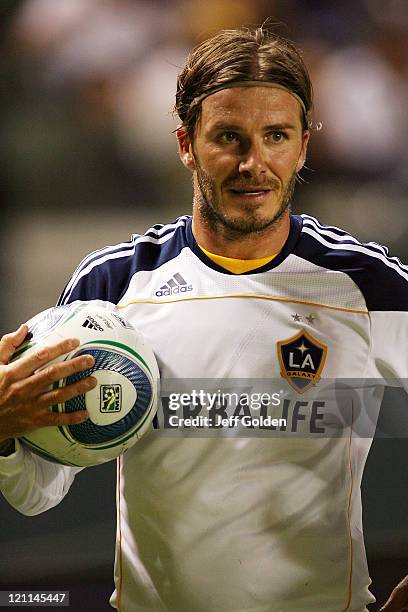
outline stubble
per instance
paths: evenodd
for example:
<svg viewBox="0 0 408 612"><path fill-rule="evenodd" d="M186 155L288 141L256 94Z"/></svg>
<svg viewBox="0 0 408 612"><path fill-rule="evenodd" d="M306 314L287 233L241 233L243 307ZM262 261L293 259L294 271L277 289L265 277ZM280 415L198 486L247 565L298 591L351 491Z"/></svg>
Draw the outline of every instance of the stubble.
<svg viewBox="0 0 408 612"><path fill-rule="evenodd" d="M236 217L226 214L221 208L214 179L203 170L195 155L195 164L197 180L199 188L194 197L194 205L201 219L208 229L215 233L220 233L226 240L234 240L247 238L251 235L262 234L267 230L278 226L283 216L290 208L296 181L296 171L291 177L280 199L278 207L270 217L260 214L250 205L242 211L248 213ZM272 178L265 187L275 190L279 188L279 182ZM249 181L246 181L247 188L252 186Z"/></svg>

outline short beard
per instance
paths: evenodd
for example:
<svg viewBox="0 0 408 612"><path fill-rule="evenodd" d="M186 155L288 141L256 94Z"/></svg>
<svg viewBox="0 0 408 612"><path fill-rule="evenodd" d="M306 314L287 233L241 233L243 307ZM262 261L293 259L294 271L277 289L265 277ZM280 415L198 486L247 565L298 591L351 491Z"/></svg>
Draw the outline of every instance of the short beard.
<svg viewBox="0 0 408 612"><path fill-rule="evenodd" d="M215 232L221 232L224 238L231 240L241 239L252 234L259 234L270 228L278 225L286 211L290 210L291 201L293 196L296 180L296 173L293 173L281 198L279 207L275 214L270 218L257 218L253 211L248 210L248 215L252 214L252 218L244 219L236 219L226 216L217 206L218 202L214 180L201 167L197 157L195 157L195 164L197 179L199 187L199 193L196 194L194 203L197 207L201 218L208 228Z"/></svg>

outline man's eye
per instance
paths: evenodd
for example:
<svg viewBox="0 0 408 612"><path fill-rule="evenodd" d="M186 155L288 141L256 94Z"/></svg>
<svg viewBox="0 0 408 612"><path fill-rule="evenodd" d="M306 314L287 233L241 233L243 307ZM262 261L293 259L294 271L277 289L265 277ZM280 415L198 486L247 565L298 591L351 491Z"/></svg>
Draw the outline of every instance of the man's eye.
<svg viewBox="0 0 408 612"><path fill-rule="evenodd" d="M268 139L272 141L274 143L279 143L286 139L287 137L286 133L281 131L274 131L269 134L268 135Z"/></svg>
<svg viewBox="0 0 408 612"><path fill-rule="evenodd" d="M234 143L239 141L239 138L237 134L233 132L226 132L222 134L220 138L223 143Z"/></svg>

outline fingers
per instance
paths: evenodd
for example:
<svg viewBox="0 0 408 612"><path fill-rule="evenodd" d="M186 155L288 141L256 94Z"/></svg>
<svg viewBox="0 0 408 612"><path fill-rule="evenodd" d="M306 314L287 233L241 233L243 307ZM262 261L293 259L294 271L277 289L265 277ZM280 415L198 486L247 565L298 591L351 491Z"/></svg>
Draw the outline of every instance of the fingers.
<svg viewBox="0 0 408 612"><path fill-rule="evenodd" d="M18 421L15 421L13 425L7 429L7 436L2 432L0 427L0 438L4 439L17 438L26 435L35 430L46 427L60 427L73 425L81 423L89 418L89 413L85 410L68 413L62 412L53 412L48 408L40 409L36 406L35 414L31 411L27 413L22 412L19 416Z"/></svg>
<svg viewBox="0 0 408 612"><path fill-rule="evenodd" d="M67 401L76 396L86 393L97 385L97 379L94 377L87 377L70 385L55 389L41 395L39 399L40 404L47 407L55 404L59 404Z"/></svg>
<svg viewBox="0 0 408 612"><path fill-rule="evenodd" d="M36 399L27 400L27 396L23 394L20 399L15 393L12 398L14 402L9 400L5 406L1 407L4 412L3 417L0 421L0 440L22 436L36 429L51 426L65 426L77 424L89 418L89 413L85 410L67 413L51 411L50 406L57 404L61 404L74 397L85 393L97 385L97 379L93 377L87 377L75 383L42 394Z"/></svg>
<svg viewBox="0 0 408 612"><path fill-rule="evenodd" d="M8 369L9 381L14 382L25 379L44 366L49 362L60 356L65 354L78 347L80 343L78 339L71 338L62 340L49 346L42 346L37 349L31 354L18 360L9 365Z"/></svg>
<svg viewBox="0 0 408 612"><path fill-rule="evenodd" d="M3 394L3 400L7 403L13 403L17 406L36 406L30 415L34 418L38 410L46 415L50 416L49 407L56 404L61 404L94 388L97 384L97 378L88 376L83 378L69 385L65 385L54 389L51 388L54 383L75 373L88 370L96 362L91 355L85 355L57 364L52 364L28 378L10 385L7 392ZM36 423L36 427L52 424L53 420L47 419L47 422Z"/></svg>
<svg viewBox="0 0 408 612"><path fill-rule="evenodd" d="M96 378L87 376L87 371L94 366L96 360L90 355L82 355L55 363L57 358L68 353L78 347L80 343L78 339L65 339L48 346L36 348L32 353L8 364L10 356L27 336L27 326L23 325L17 331L7 335L0 341L0 354L5 363L0 365L0 440L21 436L41 427L69 425L79 423L90 417L86 410L68 413L51 411L50 406L63 403L94 388L97 384ZM78 373L83 373L81 379L68 385L58 386L57 382Z"/></svg>
<svg viewBox="0 0 408 612"><path fill-rule="evenodd" d="M89 418L89 413L85 410L81 410L83 411L78 411L69 413L61 412L51 412L47 411L43 416L41 427L53 426L54 427L60 427L74 425L83 422Z"/></svg>
<svg viewBox="0 0 408 612"><path fill-rule="evenodd" d="M28 327L26 324L22 324L16 331L6 334L1 338L0 343L0 364L6 365L17 348L21 345L25 338L28 332Z"/></svg>
<svg viewBox="0 0 408 612"><path fill-rule="evenodd" d="M48 407L37 415L36 424L36 428L53 426L54 427L59 427L73 425L83 422L89 418L89 413L85 410L77 411L69 413L63 412L52 412ZM26 435L29 431L25 431Z"/></svg>
<svg viewBox="0 0 408 612"><path fill-rule="evenodd" d="M94 358L90 355L83 355L60 363L50 365L21 381L15 383L15 387L18 392L26 394L28 396L34 397L41 393L46 391L53 384L58 381L66 378L76 373L83 372L87 370L93 366L95 362Z"/></svg>

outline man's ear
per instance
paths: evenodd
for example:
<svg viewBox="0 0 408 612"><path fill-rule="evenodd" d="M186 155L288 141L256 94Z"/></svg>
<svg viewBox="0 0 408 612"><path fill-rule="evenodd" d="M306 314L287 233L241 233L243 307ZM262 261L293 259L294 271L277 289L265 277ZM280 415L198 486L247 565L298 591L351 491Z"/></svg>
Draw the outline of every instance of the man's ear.
<svg viewBox="0 0 408 612"><path fill-rule="evenodd" d="M193 150L191 140L185 127L181 125L177 128L176 132L178 143L178 149L180 158L184 166L192 171L196 170L195 169L195 163L193 154Z"/></svg>
<svg viewBox="0 0 408 612"><path fill-rule="evenodd" d="M307 130L303 133L302 137L302 141L301 150L298 161L296 167L296 172L299 172L302 168L303 167L306 160L306 156L308 143L310 136L310 132L311 131Z"/></svg>

